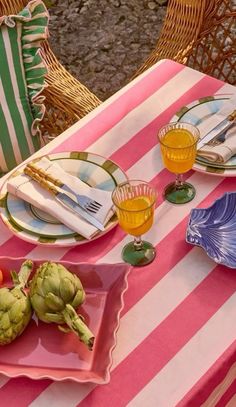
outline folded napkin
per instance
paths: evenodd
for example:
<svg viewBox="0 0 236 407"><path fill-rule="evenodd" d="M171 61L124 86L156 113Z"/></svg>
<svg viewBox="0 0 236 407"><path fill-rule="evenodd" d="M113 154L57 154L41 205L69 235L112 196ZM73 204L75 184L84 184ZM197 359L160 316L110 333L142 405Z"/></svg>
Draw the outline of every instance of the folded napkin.
<svg viewBox="0 0 236 407"><path fill-rule="evenodd" d="M24 173L23 173L10 179L7 184L7 188L8 192L28 202L38 208L48 213L53 216L72 230L88 239L92 238L97 232L97 228L89 223L77 214L75 214L58 202L53 195ZM85 183L76 177L68 173L57 163L51 161L45 157L34 163L36 165L45 171L50 175L58 179L72 188L76 193L83 194L99 202L103 205L94 216L102 223L105 225L113 214L112 205L111 192L90 187Z"/></svg>
<svg viewBox="0 0 236 407"><path fill-rule="evenodd" d="M227 162L230 158L236 154L236 125L233 125L225 134L225 141L218 145L213 146L205 144L201 149L198 150L197 155L211 162L219 163L223 163Z"/></svg>
<svg viewBox="0 0 236 407"><path fill-rule="evenodd" d="M211 162L224 163L228 161L232 156L236 154L236 126L234 123L225 133L225 140L220 144L214 146L209 144L206 144L197 151L197 155ZM200 139L202 138L210 131L229 115L232 111L236 109L236 93L230 99L224 102L222 108L218 112L214 114L209 118L198 125L198 128L200 132Z"/></svg>

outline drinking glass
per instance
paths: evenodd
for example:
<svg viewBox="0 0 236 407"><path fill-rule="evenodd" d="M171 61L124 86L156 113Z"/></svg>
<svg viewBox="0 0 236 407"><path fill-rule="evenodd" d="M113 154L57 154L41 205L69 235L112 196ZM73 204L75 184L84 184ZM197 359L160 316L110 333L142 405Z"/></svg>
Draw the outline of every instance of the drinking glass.
<svg viewBox="0 0 236 407"><path fill-rule="evenodd" d="M175 182L168 184L164 191L164 197L170 202L177 204L181 204L189 202L194 198L196 191L192 184L183 181L183 174L191 169L195 161L197 149L197 144L200 134L198 129L193 125L181 122L175 122L166 125L161 128L158 135L160 143L163 162L166 168L171 172L176 174L176 178Z"/></svg>
<svg viewBox="0 0 236 407"><path fill-rule="evenodd" d="M125 262L135 266L144 266L152 262L155 257L156 253L155 249L152 244L141 239L141 235L147 232L151 227L153 223L155 205L157 194L155 188L146 182L139 180L130 180L118 185L112 193L112 199L115 206L120 227L126 232L134 237L134 241L127 244L122 251L122 257Z"/></svg>

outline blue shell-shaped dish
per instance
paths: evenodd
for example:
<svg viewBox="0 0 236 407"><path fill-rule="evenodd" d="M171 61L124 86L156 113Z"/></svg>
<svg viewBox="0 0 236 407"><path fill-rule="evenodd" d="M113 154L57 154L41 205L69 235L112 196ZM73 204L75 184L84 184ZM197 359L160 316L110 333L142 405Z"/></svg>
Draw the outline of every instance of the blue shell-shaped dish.
<svg viewBox="0 0 236 407"><path fill-rule="evenodd" d="M191 210L189 223L187 228L186 237L187 242L194 245L201 246L206 252L209 257L217 263L222 264L231 268L236 268L236 192L230 192L224 194L221 198L217 199L211 206L205 209L196 208Z"/></svg>

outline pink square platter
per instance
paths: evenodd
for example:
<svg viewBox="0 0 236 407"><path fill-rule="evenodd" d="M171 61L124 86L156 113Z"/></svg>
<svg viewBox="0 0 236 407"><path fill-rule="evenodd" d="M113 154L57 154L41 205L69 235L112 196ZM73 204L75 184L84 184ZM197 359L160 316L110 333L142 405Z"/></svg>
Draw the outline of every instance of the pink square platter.
<svg viewBox="0 0 236 407"><path fill-rule="evenodd" d="M62 333L55 324L49 324L39 321L35 314L24 332L9 345L0 346L0 373L10 377L26 376L32 379L39 379L48 378L56 381L71 380L82 383L89 382L100 384L108 383L110 379L110 370L112 363L112 352L116 344L116 335L120 321L120 314L124 304L123 296L128 287L127 278L131 267L125 263L113 264L98 264L76 263L60 261L69 271L78 275L86 292L86 300L78 310L84 317L87 324L94 334L95 338L93 350L89 351L74 333ZM10 270L19 271L21 264L27 258L12 258L0 257L0 268L3 272L4 284L10 285ZM34 264L33 274L38 266L46 260L33 260Z"/></svg>

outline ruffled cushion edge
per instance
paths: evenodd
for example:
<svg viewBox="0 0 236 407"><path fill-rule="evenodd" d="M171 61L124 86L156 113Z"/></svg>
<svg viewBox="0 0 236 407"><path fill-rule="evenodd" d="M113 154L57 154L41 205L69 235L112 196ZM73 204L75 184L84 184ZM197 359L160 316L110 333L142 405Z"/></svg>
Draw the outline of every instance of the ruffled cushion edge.
<svg viewBox="0 0 236 407"><path fill-rule="evenodd" d="M22 45L22 55L25 74L26 83L33 119L31 127L31 132L32 136L39 135L42 140L39 124L43 119L46 109L44 103L46 97L41 94L47 85L45 79L48 69L43 59L41 51L41 42L49 37L48 28L49 14L45 5L42 0L31 0L28 4L18 15L0 16L0 27L3 23L10 27L14 27L18 21L22 26L22 35L21 39Z"/></svg>

